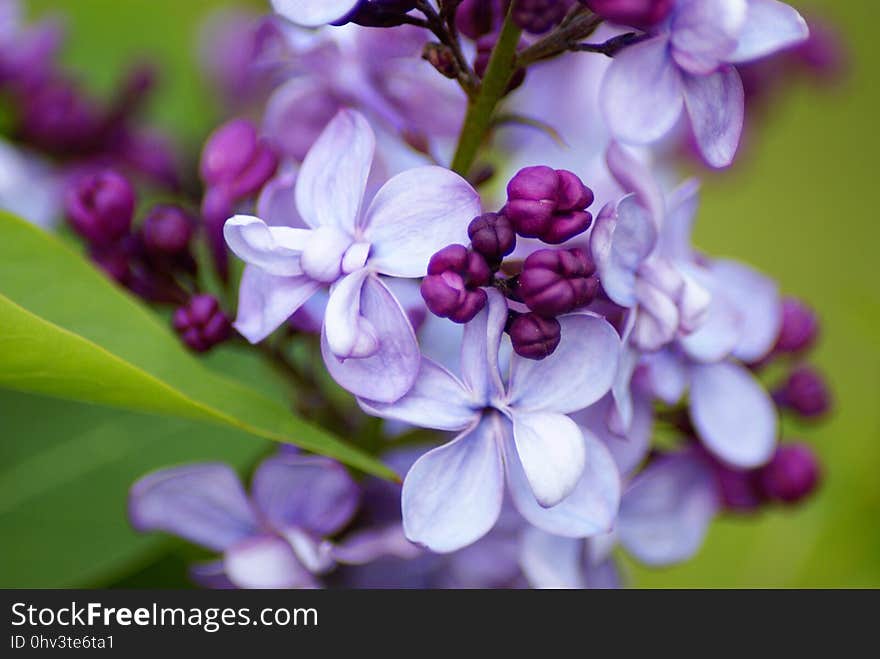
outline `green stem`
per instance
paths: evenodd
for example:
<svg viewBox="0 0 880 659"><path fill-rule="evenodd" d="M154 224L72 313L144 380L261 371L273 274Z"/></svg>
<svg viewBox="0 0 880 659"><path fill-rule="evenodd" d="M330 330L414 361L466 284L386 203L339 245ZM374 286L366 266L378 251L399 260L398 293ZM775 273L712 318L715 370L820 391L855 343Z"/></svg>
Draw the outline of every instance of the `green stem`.
<svg viewBox="0 0 880 659"><path fill-rule="evenodd" d="M489 62L487 69L478 93L469 104L452 165L452 169L462 176L467 176L475 161L480 147L491 125L493 112L505 93L515 71L516 52L522 30L511 20L512 8L505 21Z"/></svg>

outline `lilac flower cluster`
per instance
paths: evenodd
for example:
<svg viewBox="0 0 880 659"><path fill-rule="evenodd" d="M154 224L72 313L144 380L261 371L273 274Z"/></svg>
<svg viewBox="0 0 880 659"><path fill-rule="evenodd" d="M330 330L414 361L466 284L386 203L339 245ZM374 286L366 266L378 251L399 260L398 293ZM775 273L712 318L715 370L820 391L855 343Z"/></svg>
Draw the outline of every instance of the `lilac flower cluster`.
<svg viewBox="0 0 880 659"><path fill-rule="evenodd" d="M278 363L297 390L296 408L382 458L404 476L402 484L355 478L339 463L285 448L256 467L248 495L232 468L219 464L177 466L147 475L130 490L129 514L137 530L169 532L219 554L219 560L193 568L193 579L208 587L614 587L624 583L614 558L620 549L646 565L669 565L695 556L713 519L806 500L821 483L821 462L807 443L779 437L783 414L819 421L832 407L829 386L806 360L818 337L818 316L805 303L782 296L775 281L743 263L702 253L690 239L699 208L699 183L678 180L667 147L694 144L705 162L716 169L733 164L744 125L746 64L809 43L806 21L778 0L273 0L274 15L260 18L230 15L205 34L210 73L232 116L205 140L193 188L139 215L129 150L113 150L139 133L129 120L148 84L134 77L111 109L97 115L53 73L49 33L16 33L0 46L0 80L32 114L15 134L27 145L66 158L96 152L100 162L67 181L63 208L92 258L114 279L149 302L174 305L172 325L187 346L200 353L234 337ZM347 399L311 364L302 366L302 354L314 355ZM670 436L661 451L652 440L660 427ZM223 308L238 293L234 323ZM208 269L216 274L217 289L203 285Z"/></svg>

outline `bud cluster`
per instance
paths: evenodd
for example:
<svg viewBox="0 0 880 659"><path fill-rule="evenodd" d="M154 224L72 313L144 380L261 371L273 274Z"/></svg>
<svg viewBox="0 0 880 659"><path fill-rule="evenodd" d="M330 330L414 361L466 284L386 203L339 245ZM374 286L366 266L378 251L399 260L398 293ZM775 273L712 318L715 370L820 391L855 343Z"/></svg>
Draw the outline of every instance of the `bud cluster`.
<svg viewBox="0 0 880 659"><path fill-rule="evenodd" d="M543 167L529 167L518 172L509 183L507 204L498 212L486 213L474 219L467 228L471 246L450 245L433 256L420 290L430 312L458 323L468 323L486 305L487 297L483 287L494 286L508 298L511 308L507 329L517 354L532 359L543 359L554 352L560 341L560 326L557 317L589 305L601 290L595 266L587 251L579 248L541 248L533 250L523 261L505 263L504 259L514 253L518 237L535 238L546 244L558 245L585 232L592 224L592 215L585 210L595 200L592 192L574 173ZM516 274L504 276L513 270Z"/></svg>

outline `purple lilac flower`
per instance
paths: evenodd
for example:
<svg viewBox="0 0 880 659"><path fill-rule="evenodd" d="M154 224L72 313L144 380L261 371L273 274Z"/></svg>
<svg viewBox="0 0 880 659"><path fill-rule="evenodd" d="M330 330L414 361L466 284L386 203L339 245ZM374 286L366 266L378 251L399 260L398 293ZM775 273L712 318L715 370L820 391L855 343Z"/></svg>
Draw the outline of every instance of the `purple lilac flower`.
<svg viewBox="0 0 880 659"><path fill-rule="evenodd" d="M342 111L328 126L305 159L295 187L296 206L303 223L298 226L269 226L260 218L235 215L225 224L225 237L232 251L248 264L241 283L237 330L251 342L261 342L322 288L331 288L322 331L322 350L329 372L341 385L356 395L388 403L398 399L410 388L418 373L419 350L411 325L399 303L378 275L407 278L424 276L429 257L444 245L464 241L469 221L481 212L479 196L460 176L440 167L415 168L391 179L377 193L364 213L362 203L375 148L375 135L364 117L355 111Z"/></svg>
<svg viewBox="0 0 880 659"><path fill-rule="evenodd" d="M561 316L562 338L559 348L543 362L512 356L509 378L504 382L498 365L508 305L500 294L490 288L488 306L465 327L461 348L461 379L426 357L422 359L418 377L409 393L392 405L360 399L361 406L370 414L423 427L461 432L455 440L420 457L405 478L402 501L404 527L408 538L438 552L451 552L477 541L493 527L501 511L506 481L515 506L529 522L563 535L581 537L606 531L612 525L619 494L619 478L613 460L599 440L583 432L566 414L588 407L608 392L617 367L618 335L604 319L585 314Z"/></svg>
<svg viewBox="0 0 880 659"><path fill-rule="evenodd" d="M362 0L271 0L274 10L283 17L294 23L307 27L316 27L336 22L346 17L361 4Z"/></svg>
<svg viewBox="0 0 880 659"><path fill-rule="evenodd" d="M192 576L211 585L226 582L241 588L307 588L319 586L317 577L333 568L332 544L324 539L340 531L350 520L358 507L359 492L356 484L344 468L327 458L281 453L264 461L254 473L250 497L245 493L235 472L227 465L210 463L169 468L147 475L132 486L129 498L129 515L132 524L138 531L162 531L176 535L223 555L220 560L197 568Z"/></svg>
<svg viewBox="0 0 880 659"><path fill-rule="evenodd" d="M615 205L609 204L600 212L591 235L590 246L603 288L610 299L620 306L631 310L629 322L631 327L630 342L639 350L656 351L681 336L692 332L702 323L709 304L708 292L681 266L689 252L678 254L667 248L665 234L689 225L696 210L697 189L695 184L687 183L666 197L649 170L627 154L618 144L612 144L608 151L608 166L623 188L631 193Z"/></svg>
<svg viewBox="0 0 880 659"><path fill-rule="evenodd" d="M354 108L367 115L372 123L380 128L379 137L391 134L395 139L382 141L383 158L403 157L399 137L421 149L426 143L433 148L438 141L443 148L457 136L466 107L466 100L454 82L432 73L420 56L427 40L426 31L410 26L381 30L370 30L351 26L318 33L305 41L295 29L286 37L291 43L293 70L287 81L275 90L267 103L263 124L264 130L289 158L300 161L328 121L342 108Z"/></svg>
<svg viewBox="0 0 880 659"><path fill-rule="evenodd" d="M602 102L605 118L616 138L624 142L636 144L654 143L669 133L685 109L703 157L713 167L725 167L733 161L743 128L744 98L742 82L734 65L764 57L805 40L809 32L805 21L794 9L776 0L678 0L668 19L651 32L651 38L625 49L614 58L602 88Z"/></svg>

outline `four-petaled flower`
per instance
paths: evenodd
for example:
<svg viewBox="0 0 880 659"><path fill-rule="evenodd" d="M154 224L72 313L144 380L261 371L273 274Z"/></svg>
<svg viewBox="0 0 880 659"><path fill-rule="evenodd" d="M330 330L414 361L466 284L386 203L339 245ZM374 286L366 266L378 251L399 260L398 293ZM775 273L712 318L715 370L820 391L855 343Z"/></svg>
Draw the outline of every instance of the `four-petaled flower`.
<svg viewBox="0 0 880 659"><path fill-rule="evenodd" d="M488 289L488 306L465 327L461 350L461 379L428 358L423 358L417 380L408 394L392 405L361 399L361 406L370 414L435 429L461 432L454 440L423 455L406 474L402 495L404 529L410 539L438 552L449 552L471 544L487 533L498 519L504 498L505 475L514 504L528 521L551 532L572 537L584 537L610 530L620 497L620 479L612 457L599 439L581 429L567 414L589 407L609 390L616 371L620 344L616 331L603 319L585 313L561 316L562 340L555 353L540 362L511 355L508 381L502 379L499 353L508 312L506 302L496 290Z"/></svg>
<svg viewBox="0 0 880 659"><path fill-rule="evenodd" d="M296 181L295 198L301 226L270 226L257 217L238 215L227 221L223 232L232 251L248 264L242 278L236 329L251 342L262 341L323 287L331 287L322 330L322 351L328 370L341 386L359 396L383 402L394 402L410 389L418 371L420 354L415 334L399 302L378 275L411 278L424 276L430 256L448 244L467 241L467 224L480 213L480 196L463 178L445 168L430 166L405 171L391 179L377 192L365 213L361 209L375 148L375 136L365 118L355 111L342 110L326 128L305 159Z"/></svg>
<svg viewBox="0 0 880 659"><path fill-rule="evenodd" d="M794 8L776 0L678 0L669 17L658 27L655 36L625 49L616 56L606 75L601 92L601 101L606 121L617 139L634 144L651 144L664 137L676 124L683 110L687 112L698 146L707 163L715 167L725 167L733 161L742 133L744 114L744 95L742 81L734 65L755 60L806 40L809 33L806 23Z"/></svg>

